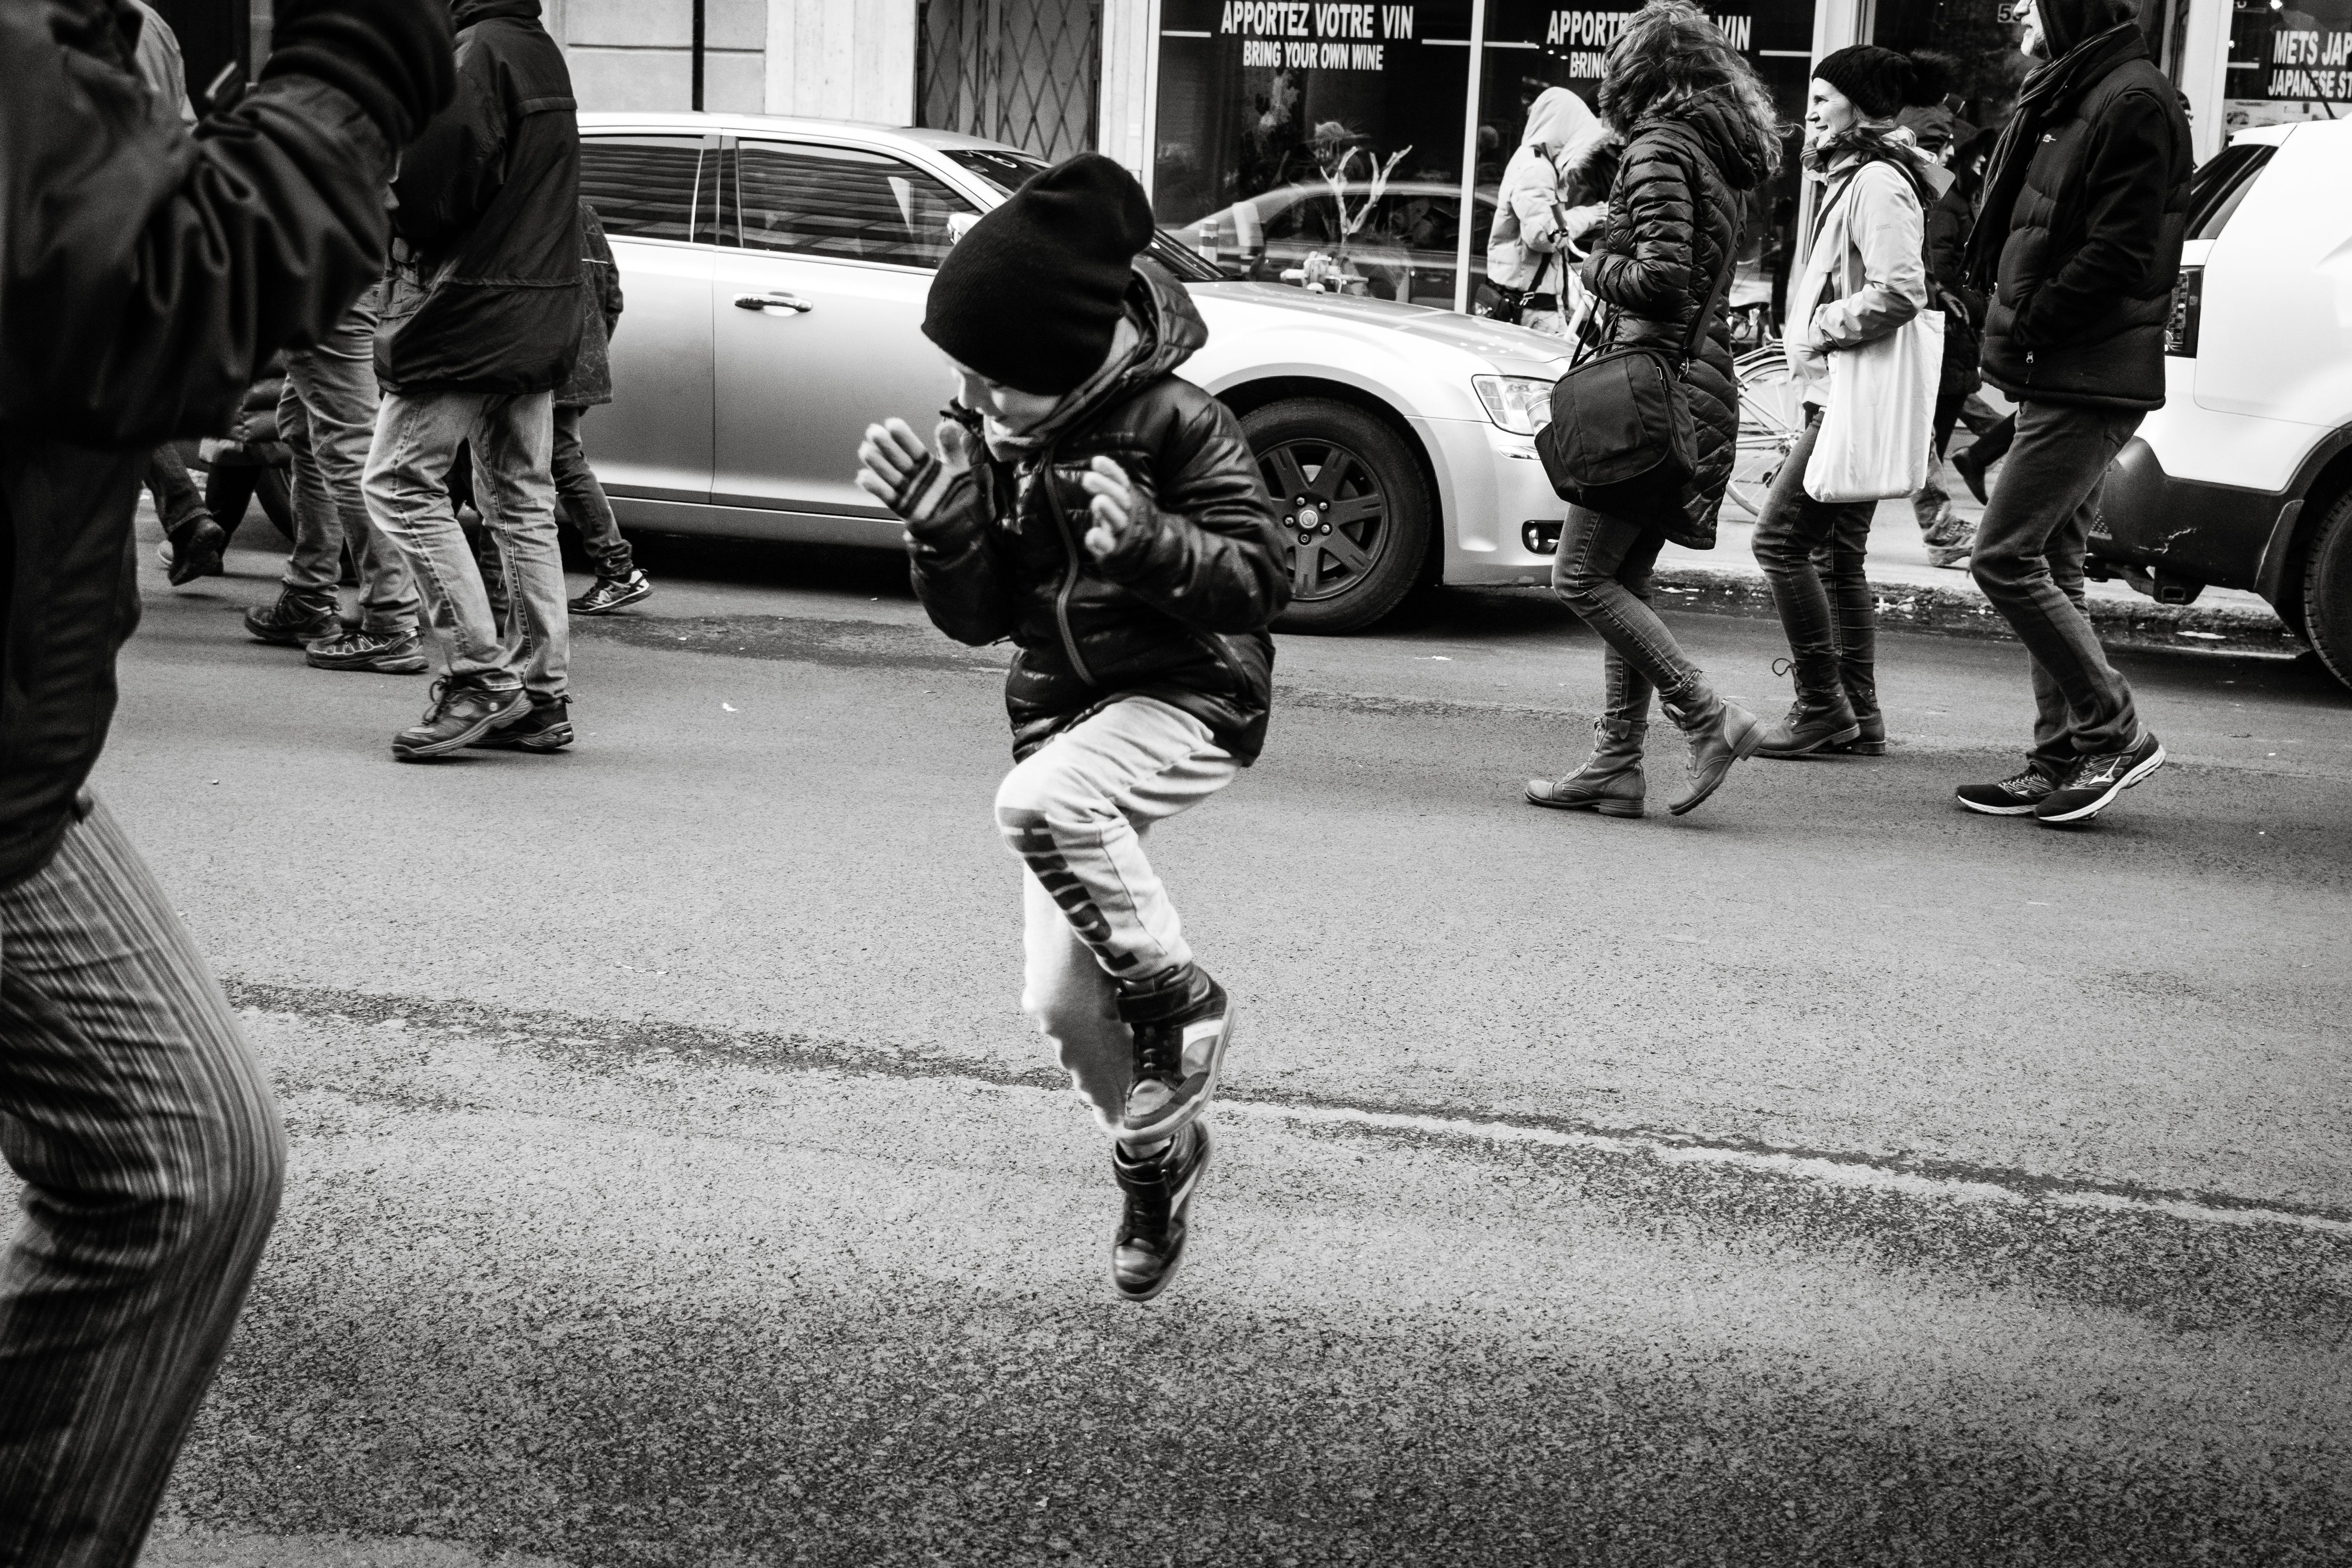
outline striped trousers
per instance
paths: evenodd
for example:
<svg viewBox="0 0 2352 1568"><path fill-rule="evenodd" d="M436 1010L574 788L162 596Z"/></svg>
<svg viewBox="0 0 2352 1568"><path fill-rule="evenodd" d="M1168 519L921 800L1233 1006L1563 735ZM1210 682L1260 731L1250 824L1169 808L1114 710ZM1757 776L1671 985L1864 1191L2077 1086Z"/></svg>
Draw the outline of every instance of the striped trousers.
<svg viewBox="0 0 2352 1568"><path fill-rule="evenodd" d="M0 1264L0 1568L131 1568L189 1426L222 1357L278 1208L285 1141L265 1074L242 1041L218 983L160 889L109 813L84 795L86 811L44 870L0 891L0 1149L24 1183L24 1225Z"/></svg>

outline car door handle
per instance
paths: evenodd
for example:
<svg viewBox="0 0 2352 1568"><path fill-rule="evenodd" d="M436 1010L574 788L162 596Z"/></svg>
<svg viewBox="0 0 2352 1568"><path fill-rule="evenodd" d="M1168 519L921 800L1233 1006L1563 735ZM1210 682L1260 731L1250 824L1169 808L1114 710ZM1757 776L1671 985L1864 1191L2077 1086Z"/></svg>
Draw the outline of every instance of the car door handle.
<svg viewBox="0 0 2352 1568"><path fill-rule="evenodd" d="M733 302L736 307L751 310L763 310L769 309L782 309L797 313L807 313L814 308L811 304L794 295L785 292L772 292L763 294L748 294L736 296Z"/></svg>

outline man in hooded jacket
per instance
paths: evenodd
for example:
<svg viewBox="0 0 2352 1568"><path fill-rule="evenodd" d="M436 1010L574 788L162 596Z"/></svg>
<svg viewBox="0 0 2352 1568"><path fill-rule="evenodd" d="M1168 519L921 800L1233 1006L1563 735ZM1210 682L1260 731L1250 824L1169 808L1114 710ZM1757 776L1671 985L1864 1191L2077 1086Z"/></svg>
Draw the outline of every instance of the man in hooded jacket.
<svg viewBox="0 0 2352 1568"><path fill-rule="evenodd" d="M1521 143L1503 171L1487 254L1488 280L1505 294L1510 316L1498 308L1497 316L1559 337L1567 335L1570 260L1567 254L1604 220L1614 135L1574 91L1558 86L1546 88L1530 105Z"/></svg>
<svg viewBox="0 0 2352 1568"><path fill-rule="evenodd" d="M223 1352L277 1208L284 1148L269 1089L198 948L116 823L84 788L115 706L115 654L138 620L131 526L146 452L162 442L226 428L258 365L282 345L316 341L383 265L385 184L397 150L449 95L449 23L431 0L278 0L275 50L253 90L192 136L174 112L159 113L134 65L141 17L124 0L0 0L0 1141L24 1185L24 1225L0 1264L0 1561L16 1568L125 1568L135 1561L184 1436Z"/></svg>
<svg viewBox="0 0 2352 1568"><path fill-rule="evenodd" d="M374 348L383 396L364 481L370 517L406 557L448 669L421 722L394 738L395 758L421 762L477 745L548 753L569 746L567 606L555 519L552 394L570 376L581 335L577 107L564 58L541 23L541 0L455 0L457 93L405 153L394 193L394 264ZM460 446L470 447L474 491L514 609L503 628L450 500L448 474Z"/></svg>
<svg viewBox="0 0 2352 1568"><path fill-rule="evenodd" d="M1957 799L1969 809L2064 826L2086 821L2163 763L2163 747L2139 722L2127 682L2106 661L2083 606L2084 562L2105 469L2146 414L2165 402L2163 334L2179 263L2192 165L2189 127L2174 88L2151 60L2128 0L2032 0L2024 47L2045 60L2029 77L1993 154L1968 257L1971 286L1990 295L1983 333L1984 377L2019 401L2016 440L1976 534L1972 575L2030 651L2038 712L2033 744L2021 772L1995 783L1960 786Z"/></svg>

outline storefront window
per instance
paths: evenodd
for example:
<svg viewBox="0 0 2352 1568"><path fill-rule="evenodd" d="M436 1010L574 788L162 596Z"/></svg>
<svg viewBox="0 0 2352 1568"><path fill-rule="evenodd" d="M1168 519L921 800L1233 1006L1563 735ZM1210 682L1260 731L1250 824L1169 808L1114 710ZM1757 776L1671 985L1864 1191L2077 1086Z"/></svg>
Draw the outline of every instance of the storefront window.
<svg viewBox="0 0 2352 1568"><path fill-rule="evenodd" d="M2226 131L2308 120L2335 119L2352 112L2352 0L2237 0L2231 20L2224 116Z"/></svg>
<svg viewBox="0 0 2352 1568"><path fill-rule="evenodd" d="M1333 291L1451 306L1454 297L1471 7L1466 0L1402 5L1287 3L1284 0L1164 0L1153 195L1160 222L1187 237L1227 276L1317 284Z"/></svg>

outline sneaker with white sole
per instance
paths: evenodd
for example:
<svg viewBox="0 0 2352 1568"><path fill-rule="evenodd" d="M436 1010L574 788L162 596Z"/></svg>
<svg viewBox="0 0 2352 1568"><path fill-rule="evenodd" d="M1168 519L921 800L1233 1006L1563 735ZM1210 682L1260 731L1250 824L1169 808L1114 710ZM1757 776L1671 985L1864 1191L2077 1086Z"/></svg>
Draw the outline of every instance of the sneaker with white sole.
<svg viewBox="0 0 2352 1568"><path fill-rule="evenodd" d="M2002 816L2032 816L2058 785L2047 773L2030 765L2009 777L1993 783L1959 785L1955 791L1956 800L1966 808L1982 814Z"/></svg>
<svg viewBox="0 0 2352 1568"><path fill-rule="evenodd" d="M572 614L589 616L609 614L648 598L654 590L643 569L635 569L625 578L598 577L588 591L568 602L567 607Z"/></svg>
<svg viewBox="0 0 2352 1568"><path fill-rule="evenodd" d="M1196 965L1190 965L1144 983L1121 983L1118 1002L1119 1016L1131 1026L1134 1044L1133 1076L1123 1104L1119 1136L1129 1142L1164 1139L1199 1117L1213 1099L1234 1028L1235 1010L1223 987Z"/></svg>
<svg viewBox="0 0 2352 1568"><path fill-rule="evenodd" d="M2167 756L2153 731L2144 731L2137 743L2126 751L2087 757L2035 809L2036 819L2044 826L2066 826L2089 820L2111 804L2125 790L2135 786L2161 767Z"/></svg>
<svg viewBox="0 0 2352 1568"><path fill-rule="evenodd" d="M383 632L361 629L319 638L306 646L306 662L312 668L330 670L400 674L420 674L429 667L421 634L414 629L404 632Z"/></svg>
<svg viewBox="0 0 2352 1568"><path fill-rule="evenodd" d="M1125 1197L1125 1206L1111 1254L1114 1286L1127 1300L1150 1300L1164 1290L1176 1273L1190 1237L1189 1205L1211 1156L1209 1127L1198 1121L1183 1129L1163 1150L1139 1158L1114 1146L1114 1176Z"/></svg>

